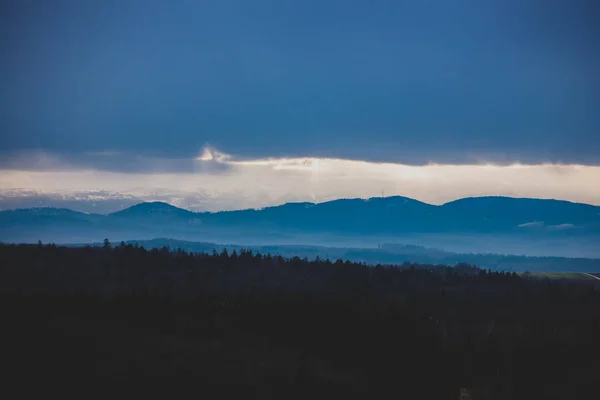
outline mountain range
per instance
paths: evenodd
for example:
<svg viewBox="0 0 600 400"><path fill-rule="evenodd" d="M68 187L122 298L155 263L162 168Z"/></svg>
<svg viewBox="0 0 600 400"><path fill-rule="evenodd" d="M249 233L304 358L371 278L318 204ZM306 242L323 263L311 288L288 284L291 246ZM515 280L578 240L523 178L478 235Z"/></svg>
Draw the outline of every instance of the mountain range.
<svg viewBox="0 0 600 400"><path fill-rule="evenodd" d="M250 207L282 204L290 199L284 198L274 198L264 191L258 191L250 195L240 190L232 190L223 192L207 190L177 190L161 188L155 188L134 187L119 192L104 190L61 190L16 188L0 189L0 211L11 210L19 208L49 207L56 208L65 208L85 213L109 214L143 202L165 202L178 207L198 212L239 209L241 204Z"/></svg>
<svg viewBox="0 0 600 400"><path fill-rule="evenodd" d="M364 244L372 246L395 237L473 237L480 241L493 237L523 241L558 240L565 246L592 245L600 235L600 207L567 201L524 198L492 197L465 198L437 206L404 197L396 196L365 199L343 199L320 203L289 203L267 208L216 212L194 212L162 202L143 202L106 215L80 212L62 208L35 208L0 211L0 240L7 242L30 242L39 240L61 242L94 242L106 236L114 240L149 239L160 237L224 243L299 244L348 245ZM437 242L420 242L413 240L414 244L446 248ZM453 251L477 251L480 249L458 249ZM571 256L586 256L576 251ZM485 252L497 252L493 247Z"/></svg>

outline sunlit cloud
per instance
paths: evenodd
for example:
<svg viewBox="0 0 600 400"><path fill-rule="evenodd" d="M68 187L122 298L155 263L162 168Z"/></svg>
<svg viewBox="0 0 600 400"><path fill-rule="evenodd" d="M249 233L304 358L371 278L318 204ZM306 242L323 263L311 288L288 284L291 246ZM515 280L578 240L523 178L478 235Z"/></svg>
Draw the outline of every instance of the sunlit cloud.
<svg viewBox="0 0 600 400"><path fill-rule="evenodd" d="M202 152L202 154L198 157L197 158L198 161L211 161L224 162L228 160L231 156L220 152L210 148L211 147L205 147Z"/></svg>
<svg viewBox="0 0 600 400"><path fill-rule="evenodd" d="M521 197L554 198L600 205L600 166L550 164L528 165L517 164L507 165L482 164L472 165L455 165L435 164L416 166L392 163L378 163L345 159L308 157L284 158L243 159L206 147L194 161L195 171L183 173L171 171L110 171L65 164L51 170L28 170L15 168L0 170L0 189L26 188L49 191L107 190L133 195L145 200L158 199L183 203L180 199L203 196L195 208L210 210L242 208L257 208L292 201L308 201L319 202L339 198L363 198L399 195L413 198L433 204L438 204L464 197L494 195Z"/></svg>

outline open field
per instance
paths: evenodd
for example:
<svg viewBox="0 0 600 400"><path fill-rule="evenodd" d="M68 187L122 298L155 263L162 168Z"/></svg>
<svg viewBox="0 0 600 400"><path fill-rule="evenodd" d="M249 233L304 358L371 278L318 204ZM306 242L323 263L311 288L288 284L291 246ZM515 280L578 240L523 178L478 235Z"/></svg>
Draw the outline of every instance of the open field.
<svg viewBox="0 0 600 400"><path fill-rule="evenodd" d="M585 279L592 280L597 279L594 277L600 277L600 273L593 273L587 274L589 273L573 272L530 272L532 277L540 278L559 279Z"/></svg>

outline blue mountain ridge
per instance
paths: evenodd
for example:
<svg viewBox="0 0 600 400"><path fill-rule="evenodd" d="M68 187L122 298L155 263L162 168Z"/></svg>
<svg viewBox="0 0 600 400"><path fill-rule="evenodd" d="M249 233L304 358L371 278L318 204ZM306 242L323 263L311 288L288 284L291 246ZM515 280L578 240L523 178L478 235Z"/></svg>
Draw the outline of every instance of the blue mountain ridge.
<svg viewBox="0 0 600 400"><path fill-rule="evenodd" d="M38 225L58 224L65 227L70 224L95 226L109 229L127 226L142 229L151 227L192 229L197 226L206 229L214 228L275 229L315 232L340 232L358 234L428 233L432 232L511 233L543 232L555 234L583 234L600 232L600 207L586 204L557 200L499 197L475 197L461 199L437 206L404 197L396 196L381 198L359 199L342 199L319 203L291 203L259 209L213 212L193 212L161 202L144 202L107 215L87 214L64 209L42 208L12 210L0 212L0 223L5 234L8 229L24 229Z"/></svg>

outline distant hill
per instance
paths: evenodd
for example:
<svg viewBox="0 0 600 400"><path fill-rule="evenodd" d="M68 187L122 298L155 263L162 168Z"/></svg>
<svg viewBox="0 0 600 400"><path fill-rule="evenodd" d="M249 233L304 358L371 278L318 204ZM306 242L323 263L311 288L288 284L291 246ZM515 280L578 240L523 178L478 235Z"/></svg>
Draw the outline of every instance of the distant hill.
<svg viewBox="0 0 600 400"><path fill-rule="evenodd" d="M192 191L185 189L175 189L133 187L119 192L104 190L73 190L17 188L0 188L0 211L22 208L44 207L67 208L76 211L88 213L107 214L125 209L141 202L149 202L162 201L192 211L236 210L240 201L255 206L264 203L265 199L270 197L261 191L251 194L234 190L223 192L201 189Z"/></svg>
<svg viewBox="0 0 600 400"><path fill-rule="evenodd" d="M456 253L427 247L394 243L381 244L378 248L360 248L294 245L276 245L264 246L185 241L165 238L158 238L149 240L130 240L126 244L136 244L148 248L161 248L166 246L173 250L180 249L190 252L219 253L226 249L230 253L244 249L249 249L262 254L279 255L285 257L295 257L313 259L319 258L334 261L338 259L362 262L372 265L378 264L401 264L406 262L436 265L454 265L464 263L487 269L509 271L526 272L595 272L600 271L600 259L553 257L533 257L514 255L464 253ZM88 244L94 246L103 246L101 242ZM70 244L78 247L84 244ZM119 246L117 242L112 246Z"/></svg>
<svg viewBox="0 0 600 400"><path fill-rule="evenodd" d="M488 229L495 230L500 229L541 227L551 230L564 230L593 229L597 230L600 226L600 207L591 205L558 200L500 197L479 197L477 198L466 198L446 203L441 207L447 217L467 216L462 226L466 227L470 225L476 229Z"/></svg>
<svg viewBox="0 0 600 400"><path fill-rule="evenodd" d="M126 208L143 201L139 198L131 195L103 190L73 191L48 191L28 189L0 189L0 210L9 210L23 208L65 208L81 212L102 214L106 214Z"/></svg>
<svg viewBox="0 0 600 400"><path fill-rule="evenodd" d="M167 222L164 220L169 220L175 222L190 219L195 217L196 213L183 209L179 208L163 202L143 202L120 211L109 214L109 219L115 220L119 219L127 221L136 221L145 220L157 222L160 220L162 222Z"/></svg>
<svg viewBox="0 0 600 400"><path fill-rule="evenodd" d="M436 206L408 198L396 197L361 199L343 199L321 203L287 203L279 206L257 209L217 212L193 212L161 202L141 203L108 215L88 214L61 209L43 208L24 209L0 212L0 241L35 241L39 238L61 242L97 240L105 236L117 239L168 237L198 241L218 241L262 238L264 243L277 243L289 235L291 243L296 235L305 235L316 239L321 235L343 235L361 238L432 234L457 235L501 235L528 238L589 238L600 234L600 207L566 201L499 197L467 198Z"/></svg>

